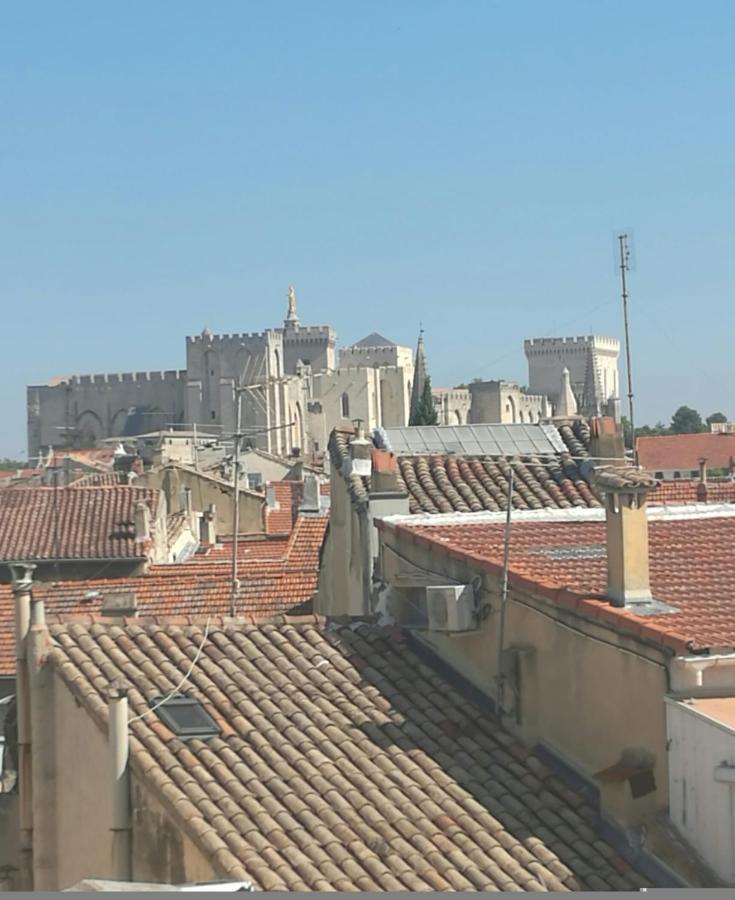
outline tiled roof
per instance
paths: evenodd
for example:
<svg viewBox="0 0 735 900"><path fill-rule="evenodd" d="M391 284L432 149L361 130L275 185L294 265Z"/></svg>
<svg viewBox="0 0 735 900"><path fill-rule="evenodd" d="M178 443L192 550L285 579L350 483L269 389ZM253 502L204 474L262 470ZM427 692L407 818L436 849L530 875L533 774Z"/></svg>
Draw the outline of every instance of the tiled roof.
<svg viewBox="0 0 735 900"><path fill-rule="evenodd" d="M259 626L212 621L206 624L51 622L51 664L103 729L108 719L106 690L113 678L128 682L131 716L146 716L130 722L132 768L140 780L164 802L173 821L206 853L219 877L250 881L263 890L629 890L648 885L598 834L596 812L486 715L410 651L398 633L367 626L328 628L312 619ZM201 646L201 654L185 690L204 704L221 727L220 737L184 742L167 729L147 705L163 691L173 690Z"/></svg>
<svg viewBox="0 0 735 900"><path fill-rule="evenodd" d="M499 457L447 454L399 456L399 484L408 494L410 512L415 513L475 512L483 510L501 510L506 508L508 466L512 465L514 476L513 505L518 509L586 507L592 508L601 506L596 490L589 483L580 458L588 456L589 428L584 420L575 420L574 425L564 424L558 426L559 436L569 451L550 457ZM336 428L330 437L329 448L332 465L338 470L349 455L350 434ZM358 502L366 502L369 496L370 480L353 474L347 480L352 499Z"/></svg>
<svg viewBox="0 0 735 900"><path fill-rule="evenodd" d="M657 486L658 482L650 473L633 466L623 465L606 465L594 467L592 481L595 486L603 491L627 488L649 490Z"/></svg>
<svg viewBox="0 0 735 900"><path fill-rule="evenodd" d="M703 485L697 480L686 480L682 479L674 481L663 481L648 495L648 505L668 505L689 504L705 502L710 503L735 503L735 482L722 482L709 480Z"/></svg>
<svg viewBox="0 0 735 900"><path fill-rule="evenodd" d="M706 458L708 468L728 468L735 453L735 434L721 433L699 433L695 434L664 435L637 438L637 448L640 465L654 472L659 471L683 470L698 471L699 459Z"/></svg>
<svg viewBox="0 0 735 900"><path fill-rule="evenodd" d="M144 501L151 507L151 522L155 518L159 497L157 490L127 486L77 488L71 486L60 488L35 487L0 492L0 560L101 559L144 558L144 546L135 543L134 513L136 502Z"/></svg>
<svg viewBox="0 0 735 900"><path fill-rule="evenodd" d="M268 482L267 487L273 491L277 504L277 508L265 507L265 530L267 534L289 534L297 515L298 509L303 493L303 481L280 480Z"/></svg>
<svg viewBox="0 0 735 900"><path fill-rule="evenodd" d="M610 605L605 598L607 576L605 521L524 521L520 513L511 525L509 572L511 582L582 615L599 619L607 625L635 634L680 652L708 648L733 652L735 643L735 516L659 517L649 521L649 551L652 594L654 598L677 608L677 613L642 617ZM416 525L406 518L403 522L383 524L429 544L434 552L443 552L499 574L502 570L504 526L501 522L433 525L417 519Z"/></svg>
<svg viewBox="0 0 735 900"><path fill-rule="evenodd" d="M35 582L33 596L43 598L49 614L91 614L100 612L104 594L130 591L135 594L139 614L145 616L180 615L227 615L230 607L232 546L230 542L198 553L184 563L151 565L145 574L120 578L101 577L82 581ZM259 618L277 615L308 603L316 592L318 580L319 553L328 521L326 517L299 517L290 536L281 536L264 540L260 537L251 540L241 537L238 546L239 614ZM12 675L14 668L13 603L10 585L0 585L0 675Z"/></svg>

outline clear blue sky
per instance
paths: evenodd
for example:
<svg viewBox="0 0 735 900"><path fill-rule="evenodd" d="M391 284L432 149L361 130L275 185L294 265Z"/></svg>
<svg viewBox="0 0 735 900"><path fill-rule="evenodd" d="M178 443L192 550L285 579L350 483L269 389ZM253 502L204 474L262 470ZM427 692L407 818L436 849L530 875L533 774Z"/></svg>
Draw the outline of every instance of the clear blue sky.
<svg viewBox="0 0 735 900"><path fill-rule="evenodd" d="M0 282L3 338L0 371L0 455L19 455L25 446L25 385L63 374L184 367L184 335L202 331L254 331L281 323L289 284L295 284L302 321L334 324L341 342L351 342L374 330L412 345L422 320L434 385L452 385L475 377L527 379L521 340L528 336L594 333L623 334L613 248L616 229L632 229L636 265L630 279L638 422L667 419L681 403L733 416L732 296L735 272L735 4L728 2L431 2L427 0L274 2L40 2L4 0L0 25Z"/></svg>

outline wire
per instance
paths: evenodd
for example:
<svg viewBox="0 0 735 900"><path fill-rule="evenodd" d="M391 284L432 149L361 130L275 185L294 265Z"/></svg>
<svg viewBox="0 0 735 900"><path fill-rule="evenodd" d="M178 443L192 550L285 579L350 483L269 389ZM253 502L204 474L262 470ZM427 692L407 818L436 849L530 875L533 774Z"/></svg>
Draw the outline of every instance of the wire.
<svg viewBox="0 0 735 900"><path fill-rule="evenodd" d="M211 619L207 619L203 638L189 667L186 673L180 681L171 692L143 713L134 717L129 720L128 725L136 721L141 720L167 702L178 693L181 688L189 679L199 659L208 637L210 620Z"/></svg>

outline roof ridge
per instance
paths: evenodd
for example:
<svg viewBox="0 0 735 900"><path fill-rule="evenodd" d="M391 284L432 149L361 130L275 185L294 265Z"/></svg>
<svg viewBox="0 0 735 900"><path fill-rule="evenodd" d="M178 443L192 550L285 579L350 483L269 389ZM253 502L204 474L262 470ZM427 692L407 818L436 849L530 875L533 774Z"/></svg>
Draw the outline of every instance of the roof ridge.
<svg viewBox="0 0 735 900"><path fill-rule="evenodd" d="M112 626L145 625L172 626L198 626L223 627L235 625L312 625L325 627L328 621L326 617L314 613L298 615L281 614L260 616L252 614L245 614L234 617L219 615L201 615L173 614L161 616L109 616L99 613L56 613L45 616L47 625L85 624L90 625L99 624Z"/></svg>

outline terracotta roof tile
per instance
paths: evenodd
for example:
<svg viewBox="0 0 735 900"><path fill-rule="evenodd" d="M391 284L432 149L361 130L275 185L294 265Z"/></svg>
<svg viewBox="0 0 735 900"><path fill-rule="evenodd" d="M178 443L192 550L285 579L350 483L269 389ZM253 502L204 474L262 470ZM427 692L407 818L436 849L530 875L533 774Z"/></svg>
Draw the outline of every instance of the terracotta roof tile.
<svg viewBox="0 0 735 900"><path fill-rule="evenodd" d="M228 614L230 605L232 544L228 543L195 555L184 563L151 565L145 574L120 578L104 578L59 582L36 582L33 589L35 596L43 597L48 614L89 615L99 613L104 594L131 591L135 594L139 617L180 614L185 622L191 616ZM238 545L240 592L238 613L262 619L286 612L310 601L317 589L319 554L328 521L326 517L299 517L289 537L241 539ZM14 638L12 593L9 585L0 585L0 675L11 675L14 670Z"/></svg>
<svg viewBox="0 0 735 900"><path fill-rule="evenodd" d="M563 890L608 885L633 889L646 882L574 816L567 788L562 796L533 755L509 765L504 747L511 739L497 724L453 690L393 635L367 625L356 630L282 621L280 625L211 624L205 643L203 623L184 626L146 620L130 627L111 622L82 625L48 620L54 644L49 659L82 702L105 728L107 680L121 676L128 682L131 716L147 712L147 698L176 684L201 644L201 663L192 671L187 692L207 702L231 727L226 736L185 743L161 729L154 713L131 723L131 764L151 789L164 795L180 826L209 855L219 876L252 879L260 889L367 890ZM404 720L404 711L418 706L432 713L431 719L454 721L463 739L447 739L446 751L438 751L424 728ZM372 646L380 678L353 669L354 647ZM395 721L396 739L381 740L381 731L367 724L381 720L387 712ZM489 759L471 775L452 760ZM254 658L273 660L262 672L263 684L252 679ZM407 680L406 672L430 672L431 677ZM523 781L536 778L543 789L532 791ZM511 810L517 810L528 823L521 825ZM269 680L277 671L286 680ZM91 675L104 669L105 679Z"/></svg>
<svg viewBox="0 0 735 900"><path fill-rule="evenodd" d="M735 434L706 432L702 433L639 437L636 442L640 465L652 471L688 470L696 472L699 467L699 460L705 458L709 469L729 469L735 457Z"/></svg>
<svg viewBox="0 0 735 900"><path fill-rule="evenodd" d="M610 605L605 597L607 575L605 521L523 521L520 514L512 524L510 552L510 578L521 588L547 597L552 602L684 653L689 647L735 650L735 557L731 551L735 541L735 517L725 516L660 519L649 521L651 585L653 597L678 609L675 614L642 617ZM434 524L412 523L410 519L393 526L398 532L427 541L437 553L461 553L467 560L498 573L502 570L504 527L501 523Z"/></svg>
<svg viewBox="0 0 735 900"><path fill-rule="evenodd" d="M145 501L151 509L151 519L154 520L159 500L159 491L129 486L114 486L77 488L70 486L61 488L34 487L0 492L0 560L103 559L145 558L145 550L135 539L134 519L135 503Z"/></svg>

